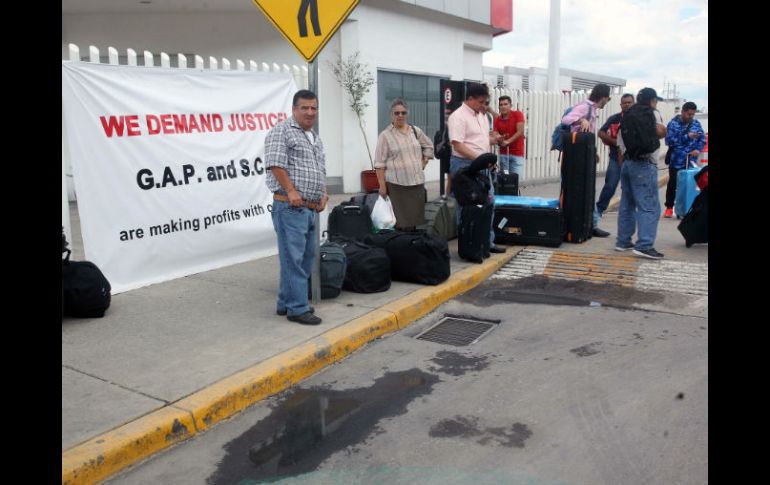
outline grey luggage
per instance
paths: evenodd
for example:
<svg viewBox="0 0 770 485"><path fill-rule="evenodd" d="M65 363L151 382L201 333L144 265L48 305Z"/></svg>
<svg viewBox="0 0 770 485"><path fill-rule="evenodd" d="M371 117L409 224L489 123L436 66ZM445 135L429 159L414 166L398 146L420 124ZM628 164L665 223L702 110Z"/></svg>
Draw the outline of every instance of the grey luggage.
<svg viewBox="0 0 770 485"><path fill-rule="evenodd" d="M456 238L457 234L456 216L457 204L455 198L448 198L426 202L425 207L425 217L426 223L417 227L418 230L424 230L427 234L444 236L448 240Z"/></svg>
<svg viewBox="0 0 770 485"><path fill-rule="evenodd" d="M345 252L342 246L333 242L328 241L320 246L320 273L321 299L328 299L337 297L340 293L345 279L347 268L347 261ZM308 278L308 297L312 299L312 286Z"/></svg>

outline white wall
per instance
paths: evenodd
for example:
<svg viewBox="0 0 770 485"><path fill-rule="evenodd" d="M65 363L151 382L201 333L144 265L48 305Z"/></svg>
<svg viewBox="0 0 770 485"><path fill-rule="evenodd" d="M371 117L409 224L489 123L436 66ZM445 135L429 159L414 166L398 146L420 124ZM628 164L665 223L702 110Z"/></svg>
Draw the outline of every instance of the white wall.
<svg viewBox="0 0 770 485"><path fill-rule="evenodd" d="M482 78L482 49L492 49L492 36L484 26L473 24L448 17L437 17L436 12L424 12L406 5L384 8L373 5L360 4L341 28L341 56L346 57L357 50L361 52L361 59L367 63L372 74L376 80L378 69L400 71L417 74L439 76L457 80ZM342 116L338 123L331 122L332 128L339 125L343 130L336 133L324 132L324 143L328 145L335 139L340 139L343 170L343 186L346 193L360 190L360 171L370 168L369 159L356 118L340 93ZM377 126L378 101L376 84L365 99L369 106L365 115L366 133L370 148L374 151L378 135ZM432 165L438 165L438 161L432 161L426 171L429 180L438 180L438 167L434 170ZM330 124L322 118L320 123Z"/></svg>
<svg viewBox="0 0 770 485"><path fill-rule="evenodd" d="M368 155L357 120L336 82L331 75L327 62L341 56L345 57L358 50L376 80L378 69L402 71L418 74L446 77L457 80L482 78L482 52L492 48L491 27L470 22L433 11L426 11L404 2L373 0L367 4L360 3L337 33L332 37L319 56L319 125L327 156L327 177L343 177L345 192L360 191L360 171L370 167ZM108 47L116 47L122 56L127 48L132 48L141 56L142 51L203 55L208 67L208 57L227 58L234 65L237 59L271 63L305 65L304 61L255 6L254 11L240 12L135 14L131 13L62 14L62 59L69 59L68 43L79 45L83 56L90 44L98 47L104 56ZM366 135L373 154L377 138L377 89L376 84L367 97ZM434 160L425 171L430 180L438 180L438 169Z"/></svg>
<svg viewBox="0 0 770 485"><path fill-rule="evenodd" d="M233 13L181 13L133 14L129 13L107 14L62 14L62 59L68 59L67 43L73 43L81 47L81 56L90 44L105 52L108 46L116 47L123 55L126 48L132 48L140 54L145 49L155 53L163 51L169 54L191 53L203 56L226 57L233 63L238 58L271 63L304 64L304 61L255 6L253 11Z"/></svg>

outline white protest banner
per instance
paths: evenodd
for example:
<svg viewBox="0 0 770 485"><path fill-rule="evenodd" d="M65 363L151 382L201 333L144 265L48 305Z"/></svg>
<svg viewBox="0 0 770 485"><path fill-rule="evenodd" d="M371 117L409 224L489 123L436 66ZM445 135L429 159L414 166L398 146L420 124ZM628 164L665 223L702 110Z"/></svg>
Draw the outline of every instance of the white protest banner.
<svg viewBox="0 0 770 485"><path fill-rule="evenodd" d="M76 62L62 62L62 98L86 258L99 266L112 285L112 294L277 253L277 247L270 214L272 195L265 185L264 142L268 129L291 115L291 101L297 87L289 74L107 65Z"/></svg>

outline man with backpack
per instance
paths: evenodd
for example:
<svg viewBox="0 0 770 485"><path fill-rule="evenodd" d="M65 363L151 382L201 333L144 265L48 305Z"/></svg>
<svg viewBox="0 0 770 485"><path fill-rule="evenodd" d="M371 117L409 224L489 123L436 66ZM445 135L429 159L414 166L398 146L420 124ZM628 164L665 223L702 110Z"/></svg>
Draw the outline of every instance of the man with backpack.
<svg viewBox="0 0 770 485"><path fill-rule="evenodd" d="M598 136L605 145L609 146L609 159L605 178L605 182L595 206L594 217L594 227L598 226L598 222L602 215L607 209L611 199L614 195L620 180L620 172L621 168L618 159L618 154L617 139L620 123L624 114L634 103L634 95L626 93L622 95L620 102L621 112L614 114L608 118L604 125L598 130Z"/></svg>
<svg viewBox="0 0 770 485"><path fill-rule="evenodd" d="M658 100L662 100L654 89L645 87L637 95L637 102L624 115L621 121L617 140L621 156L621 200L618 219L618 231L615 250L620 251L632 250L636 255L652 259L661 259L665 256L654 249L661 208L659 202L656 152L660 147L659 139L666 136L666 128L656 110ZM632 244L632 236L638 227L638 238L636 244Z"/></svg>
<svg viewBox="0 0 770 485"><path fill-rule="evenodd" d="M681 113L673 118L668 124L665 142L669 147L665 162L669 165L669 178L666 195L664 218L672 218L675 200L677 180L677 175L680 170L690 168L688 164L697 163L698 157L705 144L704 131L699 121L693 118L698 106L692 102L686 102L682 107ZM685 214L678 214L679 217Z"/></svg>
<svg viewBox="0 0 770 485"><path fill-rule="evenodd" d="M603 109L606 104L610 101L610 86L601 83L594 86L587 100L582 101L570 109L563 117L560 125L569 127L569 133L582 132L595 132L598 115L597 110ZM599 228L598 225L598 217L594 216L592 234L596 237L608 237L610 233ZM596 154L596 161L598 164L598 154Z"/></svg>

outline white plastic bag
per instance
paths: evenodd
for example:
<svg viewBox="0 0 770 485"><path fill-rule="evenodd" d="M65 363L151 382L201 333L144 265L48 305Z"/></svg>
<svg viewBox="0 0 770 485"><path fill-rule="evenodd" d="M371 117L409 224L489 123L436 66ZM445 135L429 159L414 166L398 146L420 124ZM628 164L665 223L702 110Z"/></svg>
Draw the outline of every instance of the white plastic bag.
<svg viewBox="0 0 770 485"><path fill-rule="evenodd" d="M390 199L379 196L372 211L371 217L374 227L379 230L386 229L391 229L395 227L396 219Z"/></svg>

